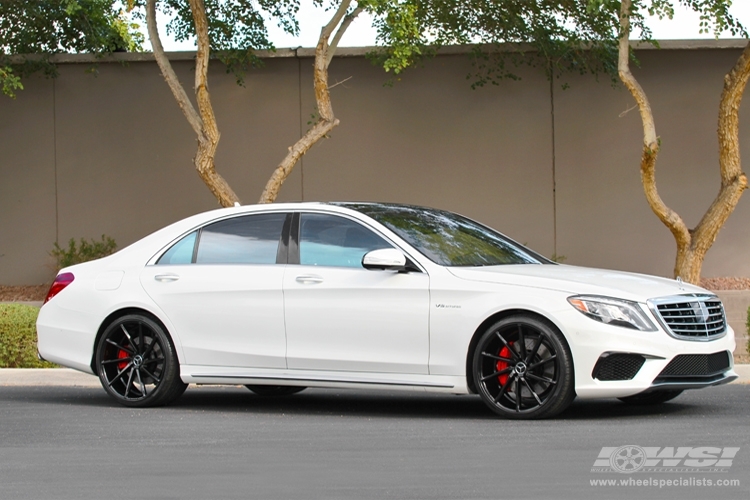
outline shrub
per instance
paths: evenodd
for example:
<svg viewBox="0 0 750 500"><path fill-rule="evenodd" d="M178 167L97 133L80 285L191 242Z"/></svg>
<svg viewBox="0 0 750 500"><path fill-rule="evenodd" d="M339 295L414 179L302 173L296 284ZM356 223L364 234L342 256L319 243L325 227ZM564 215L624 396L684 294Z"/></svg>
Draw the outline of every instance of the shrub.
<svg viewBox="0 0 750 500"><path fill-rule="evenodd" d="M94 239L86 240L81 238L77 244L75 239L71 238L68 244L67 248L60 247L56 241L54 247L50 253L57 261L57 270L80 263L90 261L110 255L116 251L117 245L114 239L108 236L102 235L100 242Z"/></svg>
<svg viewBox="0 0 750 500"><path fill-rule="evenodd" d="M47 368L57 366L52 363L40 361L37 357L37 345L36 320L39 312L39 308L22 304L0 304L0 368Z"/></svg>

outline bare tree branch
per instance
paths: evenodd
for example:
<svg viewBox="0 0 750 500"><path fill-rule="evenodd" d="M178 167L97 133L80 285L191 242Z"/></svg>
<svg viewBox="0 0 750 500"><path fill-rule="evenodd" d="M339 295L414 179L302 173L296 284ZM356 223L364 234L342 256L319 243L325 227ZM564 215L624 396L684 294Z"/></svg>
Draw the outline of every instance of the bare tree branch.
<svg viewBox="0 0 750 500"><path fill-rule="evenodd" d="M210 47L207 29L208 25L203 0L190 0L189 4L193 15L198 42L196 62L195 85L196 99L200 115L194 108L163 50L156 24L155 0L147 0L147 24L149 36L157 63L174 96L197 137L198 147L194 161L195 168L201 178L222 206L231 206L240 202L237 196L222 176L215 171L214 158L220 136L213 111L208 90L207 75Z"/></svg>
<svg viewBox="0 0 750 500"><path fill-rule="evenodd" d="M618 71L620 78L630 91L639 107L644 134L644 143L641 161L641 178L647 200L653 212L672 233L677 243L679 261L679 254L689 247L691 240L690 232L681 217L664 203L657 190L655 175L655 167L660 147L650 104L644 91L629 69L630 49L629 41L630 27L631 0L622 0L620 15L620 29ZM675 273L679 272L676 265Z"/></svg>
<svg viewBox="0 0 750 500"><path fill-rule="evenodd" d="M353 76L350 76L341 81L339 81L336 83L332 85L329 85L328 89L330 90L339 85L341 85L345 83L353 78Z"/></svg>
<svg viewBox="0 0 750 500"><path fill-rule="evenodd" d="M644 130L644 146L641 164L641 175L645 194L651 209L673 234L677 245L674 274L689 282L698 284L705 255L715 241L718 233L734 210L743 192L747 187L747 179L740 166L739 135L739 106L750 75L750 42L746 47L732 70L726 76L719 109L718 128L721 187L719 193L694 230L689 230L681 217L664 203L658 194L655 177L655 166L660 147L654 124L653 114L644 91L629 71L629 41L631 0L621 0L618 72L621 79L628 88L639 106Z"/></svg>
<svg viewBox="0 0 750 500"><path fill-rule="evenodd" d="M352 13L344 17L343 21L334 35L332 40L329 45L327 59L327 63L329 66L340 41L347 29L354 20L364 9L358 6Z"/></svg>
<svg viewBox="0 0 750 500"><path fill-rule="evenodd" d="M618 71L620 78L630 91L637 103L639 108L643 125L644 137L644 146L654 151L658 151L658 139L656 133L651 107L648 99L642 88L631 72L629 67L630 51L630 30L631 0L622 0L621 4L620 21L620 31L618 58Z"/></svg>
<svg viewBox="0 0 750 500"><path fill-rule="evenodd" d="M741 170L739 135L739 108L750 74L750 41L738 59L733 69L726 75L719 108L718 126L719 154L721 181L720 192L697 226L693 234L694 247L702 256L706 253L715 240L720 230L736 206L748 183L746 175Z"/></svg>
<svg viewBox="0 0 750 500"><path fill-rule="evenodd" d="M319 116L318 120L312 128L290 148L288 153L276 169L267 183L258 203L271 203L276 199L283 183L301 157L321 139L327 136L330 131L339 124L339 120L334 116L328 84L328 67L332 56L335 51L335 46L329 46L328 41L331 35L344 17L352 0L343 0L336 12L327 25L322 28L316 49L314 65L314 89ZM345 22L344 30L352 22ZM340 36L334 40L338 43ZM343 34L340 27L339 32Z"/></svg>
<svg viewBox="0 0 750 500"><path fill-rule="evenodd" d="M168 59L165 54L157 29L155 9L156 0L148 0L146 9L147 17L147 27L150 40L155 58L164 78L183 112L188 122L196 134L200 135L203 127L200 117L193 106L178 79Z"/></svg>
<svg viewBox="0 0 750 500"><path fill-rule="evenodd" d="M322 28L320 38L319 36L319 41L324 40L327 42L333 32L339 24L346 13L352 0L342 0L342 1L334 15L329 22L329 23Z"/></svg>
<svg viewBox="0 0 750 500"><path fill-rule="evenodd" d="M220 137L208 89L207 75L210 52L210 45L208 33L208 23L203 0L189 0L190 7L193 15L197 37L197 45L195 83L196 98L203 124L202 133L198 135L199 146L195 159L195 165L199 174L221 205L226 207L239 203L239 199L226 181L215 169L214 158Z"/></svg>

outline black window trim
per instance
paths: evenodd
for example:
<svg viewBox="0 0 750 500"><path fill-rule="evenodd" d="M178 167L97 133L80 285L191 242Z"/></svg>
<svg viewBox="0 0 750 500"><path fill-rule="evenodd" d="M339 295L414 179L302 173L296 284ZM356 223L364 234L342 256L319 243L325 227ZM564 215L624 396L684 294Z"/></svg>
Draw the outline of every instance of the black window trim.
<svg viewBox="0 0 750 500"><path fill-rule="evenodd" d="M289 229L290 233L287 263L291 265L300 265L300 260L299 244L300 236L299 237L300 230L300 216L301 212L295 211L293 214L291 225Z"/></svg>
<svg viewBox="0 0 750 500"><path fill-rule="evenodd" d="M276 264L288 264L289 254L289 250L290 228L293 223L294 214L287 212L282 227L279 244L277 252Z"/></svg>
<svg viewBox="0 0 750 500"><path fill-rule="evenodd" d="M196 238L195 238L193 250L190 265L195 264L197 260L197 256L199 245L201 238L204 226L201 226L196 232Z"/></svg>

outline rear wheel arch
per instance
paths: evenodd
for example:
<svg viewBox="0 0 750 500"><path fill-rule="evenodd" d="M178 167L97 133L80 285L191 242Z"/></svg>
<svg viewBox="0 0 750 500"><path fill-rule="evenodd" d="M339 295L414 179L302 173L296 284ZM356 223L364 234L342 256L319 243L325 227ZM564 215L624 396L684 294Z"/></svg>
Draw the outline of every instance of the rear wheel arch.
<svg viewBox="0 0 750 500"><path fill-rule="evenodd" d="M108 315L101 323L97 332L93 345L90 365L94 373L96 373L96 349L102 336L108 327L120 318L129 315L136 314L143 315L154 321L162 327L168 336L174 348L180 364L182 361L180 351L175 344L174 337L162 320L148 310L136 307L130 307L117 310Z"/></svg>
<svg viewBox="0 0 750 500"><path fill-rule="evenodd" d="M490 326L510 316L522 315L534 318L545 323L546 325L555 330L564 338L569 347L569 343L567 337L557 325L545 316L536 312L525 309L510 309L497 312L487 318L478 326L473 335L467 351L465 365L467 385L472 394L478 394L474 379L473 368L473 362L475 351L481 337ZM573 364L575 360L570 360Z"/></svg>

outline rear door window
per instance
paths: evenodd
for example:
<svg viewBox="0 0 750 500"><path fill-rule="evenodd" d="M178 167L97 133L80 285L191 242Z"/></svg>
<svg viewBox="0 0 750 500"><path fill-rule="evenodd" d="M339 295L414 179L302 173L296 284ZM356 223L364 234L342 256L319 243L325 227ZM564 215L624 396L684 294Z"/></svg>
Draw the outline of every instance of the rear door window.
<svg viewBox="0 0 750 500"><path fill-rule="evenodd" d="M195 262L199 264L275 264L286 214L281 213L250 215L223 220L201 228Z"/></svg>
<svg viewBox="0 0 750 500"><path fill-rule="evenodd" d="M204 227L185 236L169 248L157 261L157 265L181 265L193 263L224 264L274 264L277 260L277 253L286 215L282 213L261 214L238 217L217 222Z"/></svg>

